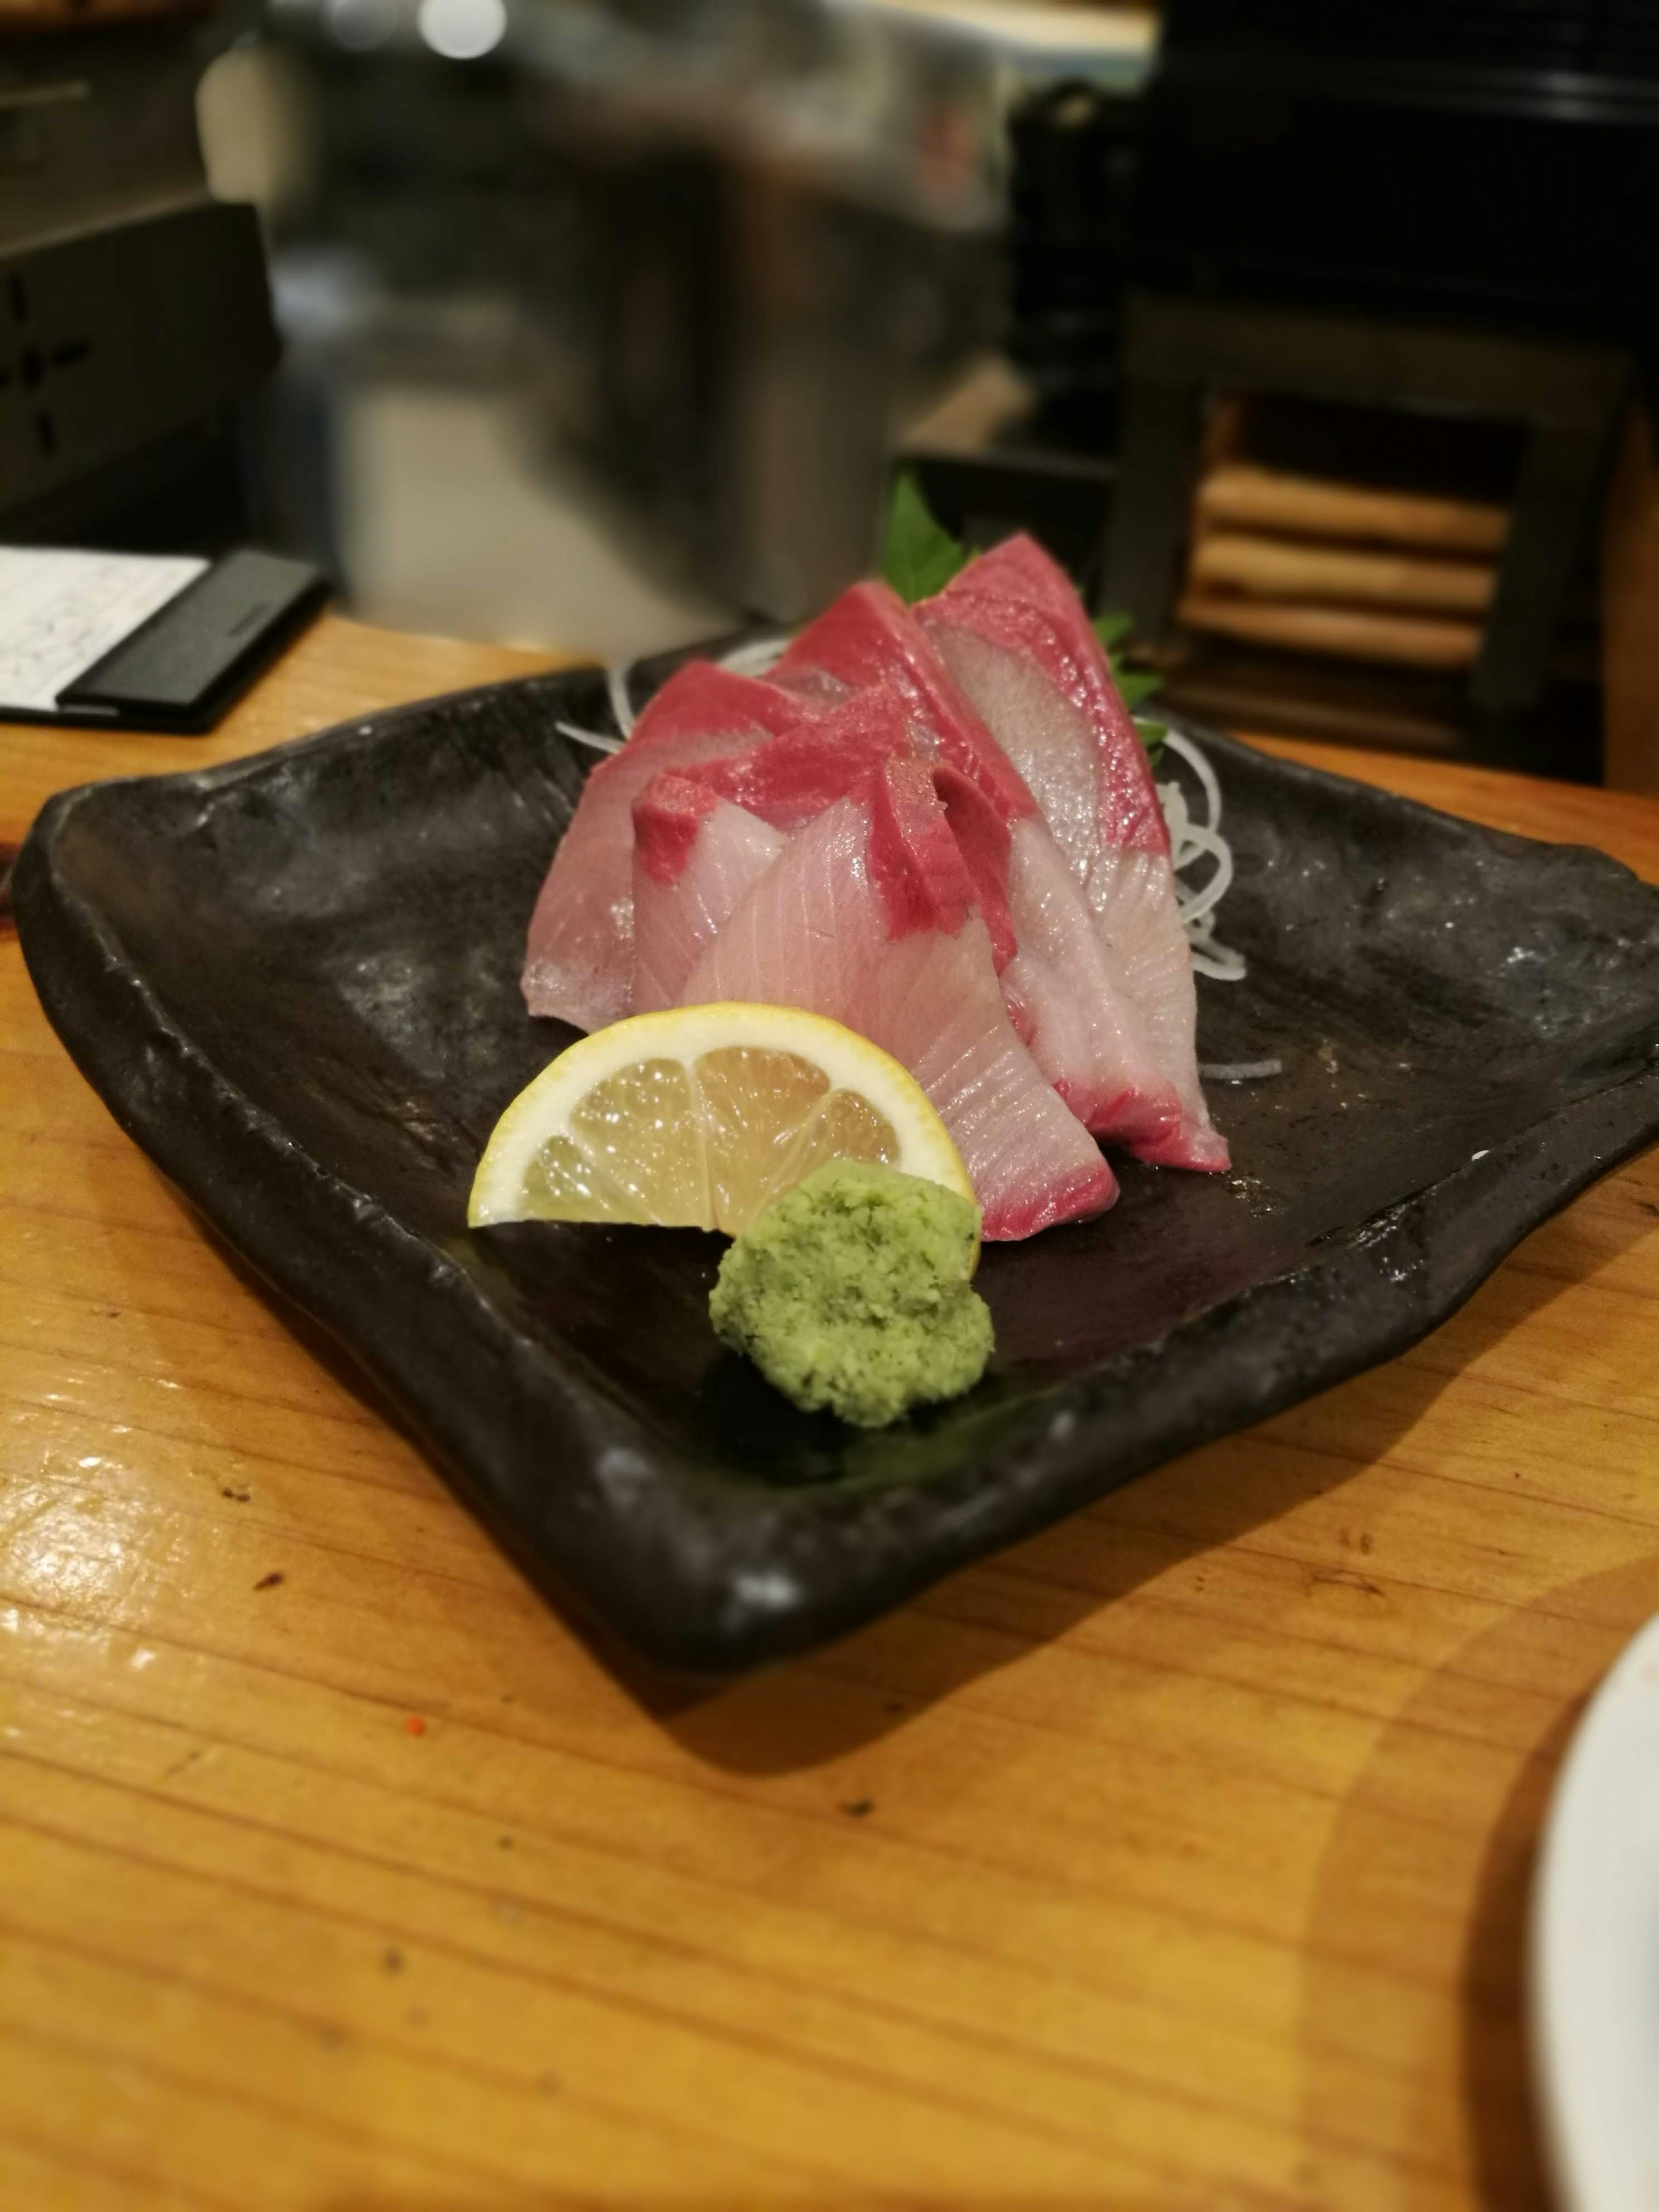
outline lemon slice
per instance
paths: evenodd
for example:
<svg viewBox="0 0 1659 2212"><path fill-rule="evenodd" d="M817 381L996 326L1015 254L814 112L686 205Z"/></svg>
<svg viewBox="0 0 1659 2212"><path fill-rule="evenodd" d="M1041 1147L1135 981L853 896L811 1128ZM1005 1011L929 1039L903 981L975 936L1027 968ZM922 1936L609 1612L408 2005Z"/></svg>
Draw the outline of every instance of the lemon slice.
<svg viewBox="0 0 1659 2212"><path fill-rule="evenodd" d="M975 1197L954 1142L923 1091L904 1067L864 1037L825 1017L781 1006L718 1002L635 1016L591 1034L561 1054L510 1103L493 1131L473 1183L467 1218L473 1227L531 1218L693 1226L739 1234L766 1206L821 1162L834 1158L879 1162Z"/></svg>

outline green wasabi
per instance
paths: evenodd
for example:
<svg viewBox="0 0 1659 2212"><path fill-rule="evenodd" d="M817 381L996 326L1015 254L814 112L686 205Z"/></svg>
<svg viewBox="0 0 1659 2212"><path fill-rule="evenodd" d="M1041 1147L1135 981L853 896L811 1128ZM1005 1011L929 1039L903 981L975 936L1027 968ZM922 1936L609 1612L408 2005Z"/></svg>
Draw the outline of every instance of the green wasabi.
<svg viewBox="0 0 1659 2212"><path fill-rule="evenodd" d="M710 1300L711 1322L723 1341L751 1358L775 1386L805 1410L829 1409L854 1425L876 1428L896 1419L913 1405L957 1396L978 1381L993 1347L989 1309L969 1285L979 1234L979 1212L969 1200L944 1187L878 1164L834 1159L818 1167L762 1213L726 1252Z"/></svg>

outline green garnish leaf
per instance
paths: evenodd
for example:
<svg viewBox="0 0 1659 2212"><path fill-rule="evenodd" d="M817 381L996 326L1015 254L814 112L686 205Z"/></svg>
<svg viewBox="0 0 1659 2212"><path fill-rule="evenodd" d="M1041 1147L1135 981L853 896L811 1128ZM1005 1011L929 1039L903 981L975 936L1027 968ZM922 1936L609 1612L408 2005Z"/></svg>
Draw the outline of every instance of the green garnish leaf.
<svg viewBox="0 0 1659 2212"><path fill-rule="evenodd" d="M1150 763L1155 768L1159 763L1167 734L1167 726L1137 716L1134 720L1135 730L1147 754Z"/></svg>
<svg viewBox="0 0 1659 2212"><path fill-rule="evenodd" d="M1133 629L1133 617L1127 611L1108 611L1091 617L1091 625L1106 653L1112 675L1126 706L1131 710L1161 688L1162 676L1152 671L1125 669L1116 650Z"/></svg>
<svg viewBox="0 0 1659 2212"><path fill-rule="evenodd" d="M1115 669L1114 672L1119 690L1126 705L1131 711L1161 688L1163 678L1154 671Z"/></svg>
<svg viewBox="0 0 1659 2212"><path fill-rule="evenodd" d="M967 563L969 554L937 520L929 509L915 472L906 470L896 481L888 514L882 565L884 578L907 604L914 604L942 590Z"/></svg>

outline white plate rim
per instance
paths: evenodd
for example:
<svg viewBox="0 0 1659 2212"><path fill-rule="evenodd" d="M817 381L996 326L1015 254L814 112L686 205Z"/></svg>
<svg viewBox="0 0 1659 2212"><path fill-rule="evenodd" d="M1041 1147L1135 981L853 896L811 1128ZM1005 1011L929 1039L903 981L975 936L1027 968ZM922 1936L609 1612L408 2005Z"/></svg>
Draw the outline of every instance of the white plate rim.
<svg viewBox="0 0 1659 2212"><path fill-rule="evenodd" d="M1547 2145L1565 2212L1659 2212L1659 1615L1630 1642L1591 1698L1562 1765L1542 1832L1529 1929L1531 2048Z"/></svg>

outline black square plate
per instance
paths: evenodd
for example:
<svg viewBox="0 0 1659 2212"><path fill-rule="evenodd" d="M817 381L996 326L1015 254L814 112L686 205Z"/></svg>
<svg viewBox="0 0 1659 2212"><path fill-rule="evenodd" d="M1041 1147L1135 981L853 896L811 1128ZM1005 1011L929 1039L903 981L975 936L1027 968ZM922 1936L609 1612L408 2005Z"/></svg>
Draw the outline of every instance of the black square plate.
<svg viewBox="0 0 1659 2212"><path fill-rule="evenodd" d="M553 725L607 726L601 680L579 671L416 705L203 774L105 783L61 795L44 810L16 866L14 896L26 958L51 1019L119 1121L206 1216L276 1285L333 1331L402 1405L465 1496L543 1585L660 1664L713 1674L805 1649L1170 1456L1398 1352L1453 1310L1516 1239L1595 1176L1659 1134L1659 896L1604 855L1508 838L1211 738L1238 868L1222 933L1250 958L1246 983L1200 985L1205 1060L1283 1059L1279 1079L1211 1092L1237 1164L1230 1178L1125 1166L1120 1205L1103 1219L987 1251L980 1277L999 1338L993 1371L965 1400L866 1436L796 1413L713 1339L705 1310L720 1244L696 1233L530 1224L469 1235L464 1212L473 1166L498 1111L569 1035L525 1014L517 984L526 915L586 763Z"/></svg>

